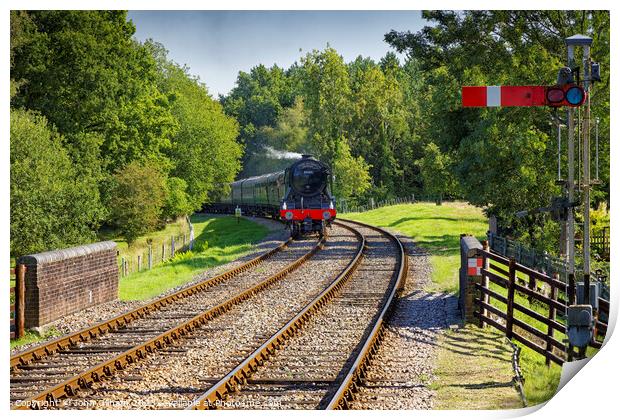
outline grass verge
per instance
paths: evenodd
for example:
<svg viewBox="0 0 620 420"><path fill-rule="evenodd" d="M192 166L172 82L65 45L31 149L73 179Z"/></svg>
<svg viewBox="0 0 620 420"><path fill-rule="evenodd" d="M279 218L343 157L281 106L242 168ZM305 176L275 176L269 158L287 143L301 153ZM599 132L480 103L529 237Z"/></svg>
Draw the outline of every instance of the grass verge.
<svg viewBox="0 0 620 420"><path fill-rule="evenodd" d="M548 367L545 363L545 358L534 351L524 346L520 345L521 349L520 358L520 365L524 380L524 391L528 405L533 406L547 401L553 397L557 390L559 384L561 373L561 367L553 363Z"/></svg>
<svg viewBox="0 0 620 420"><path fill-rule="evenodd" d="M60 336L61 332L55 328L50 328L42 334L38 334L36 331L26 330L24 336L18 339L14 339L10 340L10 348L12 351L15 347L37 342L53 337Z"/></svg>
<svg viewBox="0 0 620 420"><path fill-rule="evenodd" d="M389 206L361 213L345 213L342 217L367 223L378 226L391 228L409 236L420 246L428 251L431 255L431 263L433 268L432 277L433 284L428 291L439 291L453 293L458 293L458 271L460 264L460 235L464 233L472 234L480 239L484 239L488 228L487 220L481 209L463 202L446 202L439 207L434 203L420 203Z"/></svg>
<svg viewBox="0 0 620 420"><path fill-rule="evenodd" d="M136 239L130 246L116 231L110 230L101 230L98 235L100 240L111 240L117 243L117 249L119 252L119 262L121 257L132 259L137 258L137 255L143 255L148 252L148 241L151 240L155 248L159 249L164 242L169 243L171 236L177 236L185 233L189 236L189 227L185 218L183 217L173 222L166 224L165 228L144 235Z"/></svg>
<svg viewBox="0 0 620 420"><path fill-rule="evenodd" d="M195 232L195 250L177 254L174 259L155 267L151 270L134 273L122 279L119 285L119 299L124 300L142 300L154 297L167 290L189 282L196 275L212 267L230 262L249 252L252 248L252 244L257 242L263 238L269 233L269 229L263 225L244 219L238 224L233 216L217 217L212 217L201 215L194 215L191 219Z"/></svg>
<svg viewBox="0 0 620 420"><path fill-rule="evenodd" d="M480 328L473 326L468 326L457 330L446 330L441 336L438 343L439 347L437 366L434 373L437 378L429 387L436 391L435 404L435 409L462 409L473 410L522 408L522 402L512 382L514 374L511 366L512 349L499 331L489 328Z"/></svg>

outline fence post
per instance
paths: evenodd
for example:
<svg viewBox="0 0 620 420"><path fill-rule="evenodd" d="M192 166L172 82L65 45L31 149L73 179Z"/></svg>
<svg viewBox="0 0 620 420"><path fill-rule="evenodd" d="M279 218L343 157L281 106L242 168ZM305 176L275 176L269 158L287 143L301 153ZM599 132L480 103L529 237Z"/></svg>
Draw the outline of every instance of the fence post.
<svg viewBox="0 0 620 420"><path fill-rule="evenodd" d="M162 262L166 261L165 260L165 240L162 244Z"/></svg>
<svg viewBox="0 0 620 420"><path fill-rule="evenodd" d="M527 285L529 289L533 292L536 292L536 279L531 275L529 275L528 285ZM531 304L533 301L533 297L534 296L530 295L528 297L528 302Z"/></svg>
<svg viewBox="0 0 620 420"><path fill-rule="evenodd" d="M507 300L507 308L506 331L506 336L510 339L512 338L513 320L515 287L516 277L516 263L514 258L510 258L509 267L508 289Z"/></svg>
<svg viewBox="0 0 620 420"><path fill-rule="evenodd" d="M175 252L175 243L174 236L171 236L171 258L174 258Z"/></svg>
<svg viewBox="0 0 620 420"><path fill-rule="evenodd" d="M125 277L125 258L123 257L121 257L121 276Z"/></svg>
<svg viewBox="0 0 620 420"><path fill-rule="evenodd" d="M484 270L488 271L490 264L489 260L484 252L482 254L483 263L482 265ZM484 273L482 273L482 286L488 289L489 287L489 280L488 276ZM489 252L489 241L482 241L483 251ZM483 293L483 302L488 305L489 303L489 296L487 293ZM482 312L485 317L489 317L488 309L483 309ZM484 328L487 326L486 322L482 321L480 326Z"/></svg>
<svg viewBox="0 0 620 420"><path fill-rule="evenodd" d="M149 243L148 252L148 269L151 270L152 268L153 253L152 252L152 244Z"/></svg>
<svg viewBox="0 0 620 420"><path fill-rule="evenodd" d="M25 310L25 282L26 266L23 264L18 264L16 273L15 296L15 338L21 338L24 334Z"/></svg>
<svg viewBox="0 0 620 420"><path fill-rule="evenodd" d="M141 270L141 259L142 255L138 255L137 257L138 261L138 272L142 271Z"/></svg>
<svg viewBox="0 0 620 420"><path fill-rule="evenodd" d="M546 350L547 354L545 355L546 361L546 365L550 367L551 361L549 354L552 350L552 346L550 338L553 338L554 329L551 322L549 322L547 331L547 335ZM549 314L548 321L554 321L556 316L556 309L551 303L549 306ZM555 286L551 283L550 296L551 300L555 301L557 298L557 290ZM555 280L559 280L559 275L555 273L554 278Z"/></svg>

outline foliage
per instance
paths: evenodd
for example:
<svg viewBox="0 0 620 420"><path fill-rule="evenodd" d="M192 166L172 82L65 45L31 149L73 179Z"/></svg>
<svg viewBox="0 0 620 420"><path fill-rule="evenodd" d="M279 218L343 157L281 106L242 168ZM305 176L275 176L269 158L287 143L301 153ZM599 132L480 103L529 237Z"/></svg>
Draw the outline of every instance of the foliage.
<svg viewBox="0 0 620 420"><path fill-rule="evenodd" d="M441 204L443 194L449 195L455 191L455 181L453 176L449 171L451 163L450 157L441 153L437 145L431 142L424 147L424 156L416 162L420 168L420 174L424 183L427 192L433 196L437 197L437 203Z"/></svg>
<svg viewBox="0 0 620 420"><path fill-rule="evenodd" d="M594 39L592 54L594 59L604 63L609 61L609 13L605 11L465 11L423 11L423 17L432 23L416 33L390 31L384 39L399 51L407 54L409 62L415 60L422 83L415 89L419 95L421 137L436 144L441 152L451 157L450 173L454 175L465 199L487 209L487 213L497 215L506 233L529 238L533 243L545 241L542 228L548 224L548 216L535 217L525 221L515 218L516 211L547 206L552 196L558 196L562 190L554 183L557 164L554 126L551 122L552 111L546 108L464 109L460 106L459 87L465 85L551 85L556 79L557 72L565 61L564 38L577 33L592 35ZM603 193L595 194L595 201L609 200L608 186L609 172L608 164L609 72L595 88L592 95L593 115L601 118L600 131ZM557 243L546 242L541 247L557 247Z"/></svg>
<svg viewBox="0 0 620 420"><path fill-rule="evenodd" d="M263 153L263 142L258 132L261 127L266 126L273 127L283 109L290 106L295 102L292 93L292 86L284 70L275 65L268 69L263 64L250 69L250 73L240 72L238 76L236 85L228 95L220 98L226 114L235 118L240 125L239 142L244 145L245 153L242 163L244 168L240 176L247 176L246 165L253 155Z"/></svg>
<svg viewBox="0 0 620 420"><path fill-rule="evenodd" d="M351 155L349 147L345 139L341 138L336 145L336 152L333 165L335 177L334 186L334 193L337 197L346 198L362 193L370 187L370 183L369 166L362 157L355 158Z"/></svg>
<svg viewBox="0 0 620 420"><path fill-rule="evenodd" d="M13 105L39 111L65 135L80 133L100 133L105 141L101 146L106 168L112 171L139 157L166 162L163 149L169 146L169 136L177 126L168 109L167 98L158 91L154 83L156 74L155 62L146 49L131 39L136 28L127 20L125 11L28 11L28 16L32 23L28 28L28 36L13 48L12 78L25 81L12 101Z"/></svg>
<svg viewBox="0 0 620 420"><path fill-rule="evenodd" d="M59 161L59 180L70 177L64 171L65 166L71 166L71 177L76 179L76 192L59 194L32 204L32 217L42 212L53 214L45 203L55 202L56 208L69 208L58 221L75 215L72 207L77 203L76 215L61 229L55 229L51 239L41 239L44 232L33 230L30 234L37 245L27 248L41 250L65 246L84 240L92 240L100 224L109 227L127 223L131 238L139 231L160 225L163 220L154 220L154 214L164 219L190 213L218 195L239 171L242 148L236 141L239 126L234 119L225 115L219 102L211 98L205 86L185 68L168 60L164 47L153 42L139 43L134 39L135 28L125 11L11 11L11 111L28 109L46 118L34 122L38 125L49 125L60 136L48 146L56 151L40 157L42 167ZM123 212L113 191L124 171L141 166L136 162L147 162L157 184L152 203L159 203L159 208L148 205L148 216L135 209ZM27 195L28 173L12 172L11 187L20 194ZM11 212L17 214L26 210L14 208L20 201L11 201ZM147 187L138 183L132 193L146 200L138 191ZM24 249L12 244L11 255L19 255ZM12 226L12 230L23 235L24 226ZM161 181L167 197L160 197ZM23 223L17 217L14 223ZM114 219L122 213L122 219Z"/></svg>
<svg viewBox="0 0 620 420"><path fill-rule="evenodd" d="M56 247L63 247L85 243L93 239L100 215L101 209L92 205L92 201L97 201L98 191L86 179L80 178L67 151L63 147L63 138L52 128L48 125L46 118L30 111L12 109L10 115L10 182L10 239L11 253L16 256L39 252Z"/></svg>
<svg viewBox="0 0 620 420"><path fill-rule="evenodd" d="M113 175L111 193L108 204L111 218L115 223L121 234L130 244L141 235L155 229L159 224L161 213L166 197L166 180L163 174L152 164L134 161Z"/></svg>
<svg viewBox="0 0 620 420"><path fill-rule="evenodd" d="M188 213L200 209L210 198L221 191L221 184L232 182L240 168L241 148L236 142L238 131L238 124L234 119L225 115L222 106L210 97L206 88L197 77L191 76L188 70L167 59L167 52L162 45L152 41L147 41L146 46L157 62L159 73L158 86L169 99L171 112L180 127L173 136L168 154L171 160L172 168L170 172L171 176L182 179L186 182L189 207Z"/></svg>
<svg viewBox="0 0 620 420"><path fill-rule="evenodd" d="M169 177L166 181L166 196L162 212L162 217L166 220L173 220L183 215L191 214L193 210L189 202L187 192L187 183L182 179L174 177Z"/></svg>

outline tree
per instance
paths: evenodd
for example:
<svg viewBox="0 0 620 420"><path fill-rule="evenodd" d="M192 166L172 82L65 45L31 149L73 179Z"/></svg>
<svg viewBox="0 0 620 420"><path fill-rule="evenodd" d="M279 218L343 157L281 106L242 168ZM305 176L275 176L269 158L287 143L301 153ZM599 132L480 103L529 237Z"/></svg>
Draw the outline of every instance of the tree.
<svg viewBox="0 0 620 420"><path fill-rule="evenodd" d="M451 172L451 161L450 157L442 153L435 144L431 142L424 147L424 154L422 158L416 162L420 168L420 173L424 183L425 192L435 197L436 203L441 206L443 196L452 194L455 190L455 179Z"/></svg>
<svg viewBox="0 0 620 420"><path fill-rule="evenodd" d="M171 163L170 175L185 181L187 188L188 202L193 210L198 210L220 192L222 185L233 181L240 168L242 149L236 140L239 131L237 122L231 117L225 115L221 104L211 98L205 85L196 77L190 75L188 68L180 66L167 58L167 52L162 45L149 40L144 44L157 63L160 75L157 82L158 88L169 98L170 110L179 128L172 137L170 148L166 151Z"/></svg>
<svg viewBox="0 0 620 420"><path fill-rule="evenodd" d="M336 151L334 159L333 172L335 175L334 189L333 193L338 198L348 199L353 196L360 195L370 188L370 184L371 178L369 174L370 167L361 156L356 158L352 156L346 139L340 138L336 145Z"/></svg>
<svg viewBox="0 0 620 420"><path fill-rule="evenodd" d="M101 216L99 207L91 205L97 190L84 178L80 177L74 168L69 154L62 144L64 139L53 129L49 127L45 118L33 112L13 109L10 114L10 235L11 255L16 256L85 243L93 240Z"/></svg>
<svg viewBox="0 0 620 420"><path fill-rule="evenodd" d="M188 215L194 211L189 201L188 195L186 191L187 189L187 183L182 179L174 177L169 177L166 182L166 197L162 212L162 216L164 220L173 220L179 217Z"/></svg>
<svg viewBox="0 0 620 420"><path fill-rule="evenodd" d="M141 163L134 161L116 172L112 178L112 186L108 203L110 214L110 220L114 222L122 235L130 244L141 235L153 230L159 225L167 194L166 178L156 166L151 163Z"/></svg>
<svg viewBox="0 0 620 420"><path fill-rule="evenodd" d="M529 238L533 242L546 223L544 217L538 218L528 225L515 218L516 211L548 205L551 197L561 192L554 182L556 164L550 110L545 108L463 109L460 105L459 90L462 85L551 85L565 59L564 38L577 33L592 34L595 38L595 59L606 63L609 57L609 13L605 11L472 11L465 12L431 11L422 13L432 24L415 33L390 31L385 37L386 41L413 60L421 71L420 85L415 88L420 98L421 125L420 138L425 142L433 141L441 153L452 157L451 172L455 177L465 198L471 202L486 208L487 213L497 215L505 228L510 228L512 234ZM592 95L594 113L601 116L602 150L608 147L607 127L609 90L607 74ZM608 168L606 162L602 177L607 180Z"/></svg>
<svg viewBox="0 0 620 420"><path fill-rule="evenodd" d="M11 15L23 23L13 39L11 77L23 81L12 100L13 107L22 107L40 112L70 141L76 140L73 135L84 133L99 134L104 141L100 147L104 167L110 172L122 167L132 160L146 158L166 164L165 150L169 145L169 138L177 127L168 109L168 99L157 90L155 83L157 68L149 52L132 39L135 29L124 11L29 11Z"/></svg>
<svg viewBox="0 0 620 420"><path fill-rule="evenodd" d="M299 74L302 80L304 103L308 112L309 135L316 156L334 168L338 144L342 138L346 138L346 128L351 119L351 92L348 71L342 57L332 48L328 47L323 51L314 51L306 55L302 60L302 69Z"/></svg>
<svg viewBox="0 0 620 420"><path fill-rule="evenodd" d="M249 159L256 155L264 152L265 138L258 133L263 126L274 127L283 109L293 105L294 99L291 82L283 69L275 65L268 69L263 64L250 69L250 73L239 72L236 85L227 96L219 98L227 115L234 117L240 125L239 142L243 144L245 153L242 162L243 170L240 176L247 176L246 167Z"/></svg>

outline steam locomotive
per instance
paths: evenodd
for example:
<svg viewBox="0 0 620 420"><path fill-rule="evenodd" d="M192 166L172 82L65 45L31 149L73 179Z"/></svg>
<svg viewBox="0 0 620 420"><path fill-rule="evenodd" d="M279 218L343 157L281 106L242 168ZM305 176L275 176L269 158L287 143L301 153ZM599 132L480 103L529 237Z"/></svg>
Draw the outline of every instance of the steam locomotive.
<svg viewBox="0 0 620 420"><path fill-rule="evenodd" d="M322 237L325 233L326 229L336 217L335 200L330 191L331 174L329 168L323 163L308 155L302 155L302 158L283 171L253 177L236 181L230 184L230 194L220 199L217 203L205 207L207 211L226 213L234 213L236 208L240 208L243 214L259 216L270 216L275 219L281 218L290 230L293 237L297 238L304 234L317 233Z"/></svg>

